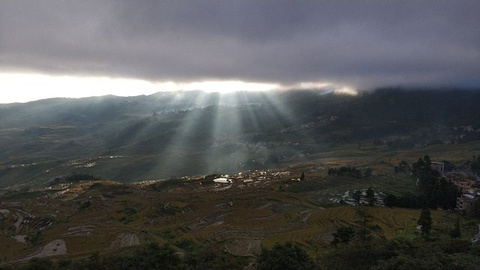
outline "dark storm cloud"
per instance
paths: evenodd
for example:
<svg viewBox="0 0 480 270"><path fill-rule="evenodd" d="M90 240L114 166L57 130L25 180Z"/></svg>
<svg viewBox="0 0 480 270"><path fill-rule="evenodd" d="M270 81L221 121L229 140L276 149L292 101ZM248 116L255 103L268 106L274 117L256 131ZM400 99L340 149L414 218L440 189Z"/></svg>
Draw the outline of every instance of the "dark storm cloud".
<svg viewBox="0 0 480 270"><path fill-rule="evenodd" d="M0 71L29 70L46 73L130 77L154 80L192 81L210 79L233 79L291 84L302 81L332 81L362 87L380 86L385 84L480 86L480 1L254 1L47 1L12 1L0 1Z"/></svg>

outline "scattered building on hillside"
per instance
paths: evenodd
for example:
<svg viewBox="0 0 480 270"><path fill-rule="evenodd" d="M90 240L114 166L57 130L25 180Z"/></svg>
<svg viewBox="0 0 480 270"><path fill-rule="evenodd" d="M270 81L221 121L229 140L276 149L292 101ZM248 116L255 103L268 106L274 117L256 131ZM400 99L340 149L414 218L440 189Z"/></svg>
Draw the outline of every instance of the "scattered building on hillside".
<svg viewBox="0 0 480 270"><path fill-rule="evenodd" d="M471 190L475 190L476 182L477 181L467 180L462 180L460 181L455 181L453 182L462 192L463 193L471 192Z"/></svg>
<svg viewBox="0 0 480 270"><path fill-rule="evenodd" d="M470 208L476 199L476 198L475 194L464 193L459 197L457 199L457 209L461 211L467 212L471 209Z"/></svg>
<svg viewBox="0 0 480 270"><path fill-rule="evenodd" d="M446 179L453 182L457 181L472 180L476 181L476 177L472 174L464 171L454 171L452 172L448 172L444 175Z"/></svg>
<svg viewBox="0 0 480 270"><path fill-rule="evenodd" d="M477 184L476 177L470 173L464 172L465 171L460 172L456 171L457 172L449 172L445 174L445 178L449 181L456 185L462 192L463 193L472 193L472 189L475 193L479 190L476 188Z"/></svg>
<svg viewBox="0 0 480 270"><path fill-rule="evenodd" d="M444 162L431 162L431 166L433 170L439 172L441 176L444 176L444 171L445 165L444 167Z"/></svg>
<svg viewBox="0 0 480 270"><path fill-rule="evenodd" d="M457 203L456 208L461 211L465 212L469 211L474 201L480 198L480 189L477 188L477 180L475 176L468 170L458 171L447 172L443 175L448 181L452 183L459 188L462 194L461 196L457 198Z"/></svg>
<svg viewBox="0 0 480 270"><path fill-rule="evenodd" d="M274 177L286 177L290 175L290 171L278 171L280 172L276 172L271 175Z"/></svg>

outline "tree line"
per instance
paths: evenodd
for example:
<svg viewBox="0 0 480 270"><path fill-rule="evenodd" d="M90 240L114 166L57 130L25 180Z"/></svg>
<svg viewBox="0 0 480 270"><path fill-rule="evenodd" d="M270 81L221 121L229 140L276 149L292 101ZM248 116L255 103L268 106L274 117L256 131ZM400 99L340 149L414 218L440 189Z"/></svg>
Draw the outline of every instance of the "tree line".
<svg viewBox="0 0 480 270"><path fill-rule="evenodd" d="M100 180L101 178L94 175L88 174L76 173L71 175L60 178L61 177L56 178L50 182L50 186L55 185L63 183L73 183L81 181L86 181L90 180L92 181L96 180Z"/></svg>
<svg viewBox="0 0 480 270"><path fill-rule="evenodd" d="M347 167L343 166L339 168L329 168L328 171L328 175L333 176L347 176L355 178L366 178L372 176L373 170L374 169L368 168L363 171L359 170L354 167Z"/></svg>
<svg viewBox="0 0 480 270"><path fill-rule="evenodd" d="M411 167L404 161L400 162L399 165L394 168L395 173L409 173L413 178L417 180L418 194L406 193L399 196L389 194L385 197L384 202L386 206L393 207L418 208L427 207L434 209L438 207L445 209L454 209L456 206L456 200L461 194L461 192L457 186L440 175L436 170L432 169L432 163L430 158L428 155L419 158L417 162L413 163Z"/></svg>

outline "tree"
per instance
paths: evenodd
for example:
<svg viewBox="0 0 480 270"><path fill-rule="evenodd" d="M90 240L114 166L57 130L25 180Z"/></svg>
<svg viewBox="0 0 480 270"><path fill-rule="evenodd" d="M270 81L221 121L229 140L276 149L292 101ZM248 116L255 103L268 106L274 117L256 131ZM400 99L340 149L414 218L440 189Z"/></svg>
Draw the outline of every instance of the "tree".
<svg viewBox="0 0 480 270"><path fill-rule="evenodd" d="M353 196L352 196L355 201L356 206L360 205L360 203L362 192L358 190L354 192Z"/></svg>
<svg viewBox="0 0 480 270"><path fill-rule="evenodd" d="M219 254L213 252L212 248L207 246L198 247L194 250L187 253L184 260L186 265L186 269L192 270L199 269L242 269L247 266L248 262L247 262L246 258L233 256L227 253L223 253Z"/></svg>
<svg viewBox="0 0 480 270"><path fill-rule="evenodd" d="M425 163L423 159L421 158L419 158L417 162L412 164L412 173L414 177L420 178L423 174L425 170Z"/></svg>
<svg viewBox="0 0 480 270"><path fill-rule="evenodd" d="M385 206L390 207L394 207L415 208L421 208L422 204L421 205L422 198L421 196L411 193L405 193L399 196L396 196L392 194L388 194L384 199L384 202Z"/></svg>
<svg viewBox="0 0 480 270"><path fill-rule="evenodd" d="M46 259L40 258L34 258L30 260L28 266L22 269L31 270L48 270L53 269L54 265L52 262Z"/></svg>
<svg viewBox="0 0 480 270"><path fill-rule="evenodd" d="M396 173L406 173L406 174L410 173L411 170L409 165L406 161L402 160L399 164L399 165L394 167L395 174Z"/></svg>
<svg viewBox="0 0 480 270"><path fill-rule="evenodd" d="M35 246L39 245L42 241L43 240L43 236L41 231L36 231L35 233L31 233L26 236L25 238L26 242L28 242L31 246Z"/></svg>
<svg viewBox="0 0 480 270"><path fill-rule="evenodd" d="M437 193L437 184L436 184L438 179L434 176L429 174L425 174L420 177L419 184L419 189L421 194L424 201L428 206L428 207L435 208L437 207L437 199L436 201Z"/></svg>
<svg viewBox="0 0 480 270"><path fill-rule="evenodd" d="M461 237L460 224L460 218L458 215L457 217L454 229L452 229L451 233L450 231L450 236L453 238L459 238Z"/></svg>
<svg viewBox="0 0 480 270"><path fill-rule="evenodd" d="M373 169L371 168L367 168L364 173L364 177L365 177L367 178L372 176L373 174Z"/></svg>
<svg viewBox="0 0 480 270"><path fill-rule="evenodd" d="M421 198L424 204L431 208L436 208L440 206L445 209L456 208L456 200L461 194L457 187L452 183L448 181L444 178L440 178L439 173L431 169L431 162L429 156L425 156L424 159L420 158L417 162L413 164L413 174L418 180L418 188L420 192Z"/></svg>
<svg viewBox="0 0 480 270"><path fill-rule="evenodd" d="M375 194L373 189L369 188L368 188L366 192L366 196L368 203L369 206L374 206L376 201L375 198Z"/></svg>
<svg viewBox="0 0 480 270"><path fill-rule="evenodd" d="M314 262L300 247L289 242L283 245L278 244L274 246L272 250L263 249L261 254L258 260L257 270L287 270L289 269L294 270L316 269L316 266Z"/></svg>
<svg viewBox="0 0 480 270"><path fill-rule="evenodd" d="M471 165L472 170L475 172L480 173L480 155L477 157L476 158L474 154L473 156L473 163Z"/></svg>
<svg viewBox="0 0 480 270"><path fill-rule="evenodd" d="M432 227L432 220L430 210L426 207L424 208L423 208L419 219L417 223L421 226L421 230L422 234L425 238L428 238Z"/></svg>
<svg viewBox="0 0 480 270"><path fill-rule="evenodd" d="M443 206L441 207L445 210L449 208L448 195L448 182L445 178L441 178L441 179L436 181L435 190L435 197L436 205L439 206Z"/></svg>
<svg viewBox="0 0 480 270"><path fill-rule="evenodd" d="M480 199L477 198L472 204L467 214L470 216L478 218L480 218Z"/></svg>
<svg viewBox="0 0 480 270"><path fill-rule="evenodd" d="M427 169L431 169L431 160L429 156L427 155L425 155L424 158L425 165Z"/></svg>
<svg viewBox="0 0 480 270"><path fill-rule="evenodd" d="M331 243L335 245L339 243L347 243L351 241L354 238L355 234L355 229L351 227L343 227L338 229L337 228L337 232L333 234L334 238L334 239Z"/></svg>
<svg viewBox="0 0 480 270"><path fill-rule="evenodd" d="M331 252L327 252L324 256L325 259L322 262L326 269L345 269L366 270L375 269L374 266L379 262L387 259L394 255L395 250L391 246L387 240L377 238L370 241L353 241L347 245L337 245Z"/></svg>
<svg viewBox="0 0 480 270"><path fill-rule="evenodd" d="M181 258L176 255L174 249L167 245L159 246L154 243L152 243L142 249L137 251L131 255L123 256L113 256L103 262L104 267L99 269L108 269L183 269L183 263Z"/></svg>
<svg viewBox="0 0 480 270"><path fill-rule="evenodd" d="M388 194L384 199L384 205L388 207L392 207L397 206L399 205L399 201L397 197L398 196L396 196L392 194Z"/></svg>
<svg viewBox="0 0 480 270"><path fill-rule="evenodd" d="M432 170L430 157L427 154L423 159L421 158L415 163L412 164L412 175L421 180L424 176L428 175L435 176L439 176L438 172Z"/></svg>
<svg viewBox="0 0 480 270"><path fill-rule="evenodd" d="M444 171L446 172L450 172L454 170L456 168L454 164L449 161L445 160L441 161L444 163Z"/></svg>

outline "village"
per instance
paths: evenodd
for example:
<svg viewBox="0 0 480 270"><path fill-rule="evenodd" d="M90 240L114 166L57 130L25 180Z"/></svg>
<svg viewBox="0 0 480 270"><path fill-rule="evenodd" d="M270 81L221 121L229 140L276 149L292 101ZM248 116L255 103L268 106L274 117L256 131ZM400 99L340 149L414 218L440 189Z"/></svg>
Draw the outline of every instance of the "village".
<svg viewBox="0 0 480 270"><path fill-rule="evenodd" d="M474 202L480 198L480 176L474 173L468 165L466 168L459 170L454 170L447 172L445 170L445 166L444 162L432 162L432 169L436 171L443 177L451 183L455 184L461 192L461 195L457 199L456 210L460 211L463 213L468 213L471 209Z"/></svg>

